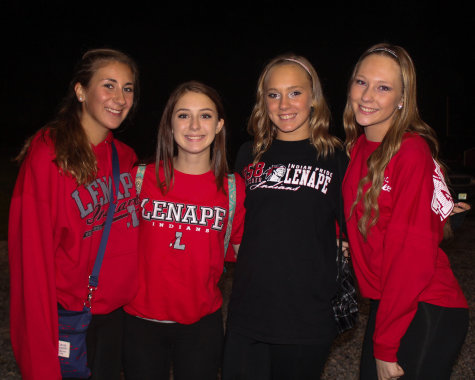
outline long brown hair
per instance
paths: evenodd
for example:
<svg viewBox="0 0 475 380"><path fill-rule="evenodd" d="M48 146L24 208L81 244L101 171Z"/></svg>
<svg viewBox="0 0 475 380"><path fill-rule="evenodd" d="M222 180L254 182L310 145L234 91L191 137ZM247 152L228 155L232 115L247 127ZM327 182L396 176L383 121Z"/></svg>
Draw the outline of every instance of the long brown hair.
<svg viewBox="0 0 475 380"><path fill-rule="evenodd" d="M215 89L200 82L196 81L189 81L181 84L173 90L167 102L162 115L158 129L158 133L155 166L157 182L163 195L166 194L170 189L174 176L174 170L173 159L177 154L178 150L173 135L172 119L175 106L181 97L188 92L193 92L206 95L215 105L218 115L218 119L224 119L224 124L220 132L216 135L211 147L211 167L214 173L216 180L217 189L224 191L223 184L224 177L229 171L227 162L226 143L226 120L224 108L221 98ZM165 180L162 181L159 176L159 167L161 163L163 166Z"/></svg>
<svg viewBox="0 0 475 380"><path fill-rule="evenodd" d="M134 79L134 101L128 116L129 118L137 106L139 94L138 78L139 74L137 65L133 59L121 51L110 49L92 49L85 52L80 60L76 65L66 95L61 102L59 110L54 118L39 131L44 137L46 132L53 142L55 151L55 162L62 172L71 175L79 185L90 182L97 173L97 162L89 141L80 121L81 117L82 107L76 96L75 86L78 82L83 88L87 89L91 79L97 70L112 62L118 62L128 65L132 72ZM19 163L23 160L34 136L31 136L26 142L16 159Z"/></svg>
<svg viewBox="0 0 475 380"><path fill-rule="evenodd" d="M403 107L396 110L392 123L378 148L371 154L367 161L368 173L359 183L356 198L353 203L350 214L351 215L356 205L363 199L363 216L358 222L358 227L363 236L366 237L370 228L376 224L379 218L379 212L378 199L384 179L384 171L390 160L399 151L405 132L411 132L416 133L425 139L430 149L433 158L440 166L445 173L444 166L439 159L439 148L435 131L422 120L417 107L416 82L416 74L413 61L405 49L399 46L384 43L380 43L369 48L362 54L355 66L348 85L348 97L352 85L361 63L366 57L372 54L385 56L395 61L400 68L403 93L402 98ZM345 143L346 150L349 155L359 136L364 133L363 128L357 124L351 104L348 99L344 110L343 121L346 136ZM372 184L363 195L363 187L370 182Z"/></svg>
<svg viewBox="0 0 475 380"><path fill-rule="evenodd" d="M330 115L330 111L323 94L322 87L317 72L310 62L304 57L288 53L277 56L267 63L260 75L257 86L256 102L253 108L248 124L247 129L249 134L254 137L253 145L254 163L258 162L263 153L267 151L275 138L277 134L277 129L273 124L268 115L266 104L266 84L269 73L273 67L283 65L296 65L305 71L311 84L312 92L312 101L310 118L309 122L310 126L310 143L315 146L317 153L317 157L321 156L324 157L334 152L335 148L341 146L340 141L329 133Z"/></svg>

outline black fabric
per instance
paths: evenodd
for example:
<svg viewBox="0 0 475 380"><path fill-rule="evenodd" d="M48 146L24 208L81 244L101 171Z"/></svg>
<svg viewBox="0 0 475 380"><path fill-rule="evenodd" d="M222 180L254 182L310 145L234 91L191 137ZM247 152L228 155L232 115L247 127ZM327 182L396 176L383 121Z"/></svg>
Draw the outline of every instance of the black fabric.
<svg viewBox="0 0 475 380"><path fill-rule="evenodd" d="M332 340L315 344L273 344L261 342L231 332L226 337L225 351L223 367L222 380L314 380L320 378L331 346Z"/></svg>
<svg viewBox="0 0 475 380"><path fill-rule="evenodd" d="M420 302L416 313L413 319L401 341L397 355L399 363L405 372L403 380L412 380L429 379L434 380L449 380L453 366L459 354L468 330L469 313L468 309L456 308L447 308ZM379 301L371 300L370 311L363 344L360 366L360 380L377 380L376 364L374 359L372 338L374 333L377 310L379 305Z"/></svg>
<svg viewBox="0 0 475 380"><path fill-rule="evenodd" d="M175 323L163 323L146 320L126 314L124 345L124 369L127 380L168 380L170 376L170 370L173 366L173 379L178 380L209 380L216 379L221 365L224 336L222 313L221 308L215 312L190 325Z"/></svg>
<svg viewBox="0 0 475 380"><path fill-rule="evenodd" d="M232 292L228 312L227 329L263 342L282 344L312 344L333 339L336 333L336 326L330 302L336 291L336 221L338 213L341 184L338 175L337 159L345 160L346 156L339 150L333 157L317 159L317 152L308 140L292 142L275 140L258 164L249 170L253 160L250 141L241 146L236 159L236 171L246 179L246 215L244 232L235 269ZM278 181L279 171L285 175Z"/></svg>
<svg viewBox="0 0 475 380"><path fill-rule="evenodd" d="M124 311L120 308L108 314L98 315L92 315L92 319L87 331L86 341L88 365L91 370L91 376L88 380L110 380L115 379L119 380L122 366L122 346Z"/></svg>

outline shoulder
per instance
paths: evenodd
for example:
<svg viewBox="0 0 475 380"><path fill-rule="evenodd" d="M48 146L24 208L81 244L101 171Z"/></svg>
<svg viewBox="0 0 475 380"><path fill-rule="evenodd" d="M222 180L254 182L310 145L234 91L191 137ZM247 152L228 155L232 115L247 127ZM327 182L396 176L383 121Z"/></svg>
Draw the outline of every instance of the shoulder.
<svg viewBox="0 0 475 380"><path fill-rule="evenodd" d="M248 165L253 160L252 149L252 141L247 141L240 146L236 157L235 166L235 171L239 173L241 173L244 167Z"/></svg>
<svg viewBox="0 0 475 380"><path fill-rule="evenodd" d="M32 137L28 152L25 158L25 161L30 163L36 167L43 168L47 164L52 163L55 158L55 149L54 144L50 137L47 128L39 131Z"/></svg>
<svg viewBox="0 0 475 380"><path fill-rule="evenodd" d="M233 173L235 178L236 188L239 189L245 189L245 182L243 178L238 174L240 173Z"/></svg>
<svg viewBox="0 0 475 380"><path fill-rule="evenodd" d="M430 160L432 163L432 157L430 149L427 143L424 138L417 134L413 133L406 133L403 138L399 152L395 156L399 161L406 162L419 162L425 160Z"/></svg>
<svg viewBox="0 0 475 380"><path fill-rule="evenodd" d="M241 145L238 150L237 157L238 158L245 156L252 156L252 141L247 141L242 144Z"/></svg>
<svg viewBox="0 0 475 380"><path fill-rule="evenodd" d="M132 164L135 164L137 160L137 156L134 150L128 145L114 137L113 140L116 147L119 155L121 159L126 159L132 162Z"/></svg>

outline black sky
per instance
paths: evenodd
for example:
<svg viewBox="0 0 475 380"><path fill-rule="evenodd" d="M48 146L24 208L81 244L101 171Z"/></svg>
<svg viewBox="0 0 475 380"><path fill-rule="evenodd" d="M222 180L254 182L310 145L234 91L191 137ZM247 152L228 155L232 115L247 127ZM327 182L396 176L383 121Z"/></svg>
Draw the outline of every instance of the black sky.
<svg viewBox="0 0 475 380"><path fill-rule="evenodd" d="M316 68L332 111L334 133L341 135L341 114L345 99L347 81L353 65L361 52L374 43L385 41L401 45L407 49L415 61L418 77L419 107L423 118L437 131L444 151L448 155L474 145L475 135L470 111L475 103L473 92L474 44L474 16L468 9L468 2L368 1L353 2L331 1L322 5L317 2L288 1L284 3L269 0L240 3L183 2L163 5L158 2L101 3L97 2L37 2L33 5L5 1L2 6L2 78L1 82L2 128L2 151L10 153L19 149L24 139L45 123L53 114L67 87L74 64L86 49L98 47L111 47L123 50L137 59L141 73L141 101L133 125L117 135L132 146L141 157L153 152L158 121L170 91L181 82L192 79L200 80L216 88L224 99L229 121L231 159L238 145L248 137L244 128L254 100L255 85L260 71L269 59L278 54L291 51L307 57Z"/></svg>

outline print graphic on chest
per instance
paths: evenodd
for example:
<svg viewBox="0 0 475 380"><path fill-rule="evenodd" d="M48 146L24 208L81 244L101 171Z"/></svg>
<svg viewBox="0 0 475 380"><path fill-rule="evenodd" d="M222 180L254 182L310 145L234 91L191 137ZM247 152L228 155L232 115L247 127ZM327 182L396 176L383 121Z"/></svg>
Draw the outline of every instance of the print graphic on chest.
<svg viewBox="0 0 475 380"><path fill-rule="evenodd" d="M326 194L328 190L328 186L331 182L333 177L333 172L323 168L313 167L312 165L284 164L275 164L266 166L264 162L260 162L255 165L251 164L245 167L242 172L246 182L246 186L249 190L264 189L268 189L292 191L297 191L301 188L311 188Z"/></svg>
<svg viewBox="0 0 475 380"><path fill-rule="evenodd" d="M110 196L113 180L111 176L107 177L98 177L89 184L76 188L71 194L71 198L75 201L77 209L80 215L81 219L85 219L87 225L92 228L84 233L83 238L91 237L95 232L103 229L109 208ZM117 202L113 222L128 217L127 228L137 227L139 223L137 214L138 198L131 198L131 194L129 190L135 186L129 173L121 173L119 179L119 187L117 195Z"/></svg>

